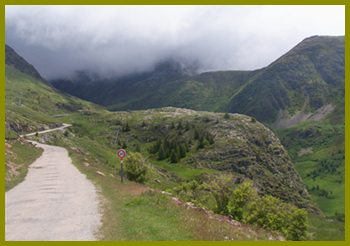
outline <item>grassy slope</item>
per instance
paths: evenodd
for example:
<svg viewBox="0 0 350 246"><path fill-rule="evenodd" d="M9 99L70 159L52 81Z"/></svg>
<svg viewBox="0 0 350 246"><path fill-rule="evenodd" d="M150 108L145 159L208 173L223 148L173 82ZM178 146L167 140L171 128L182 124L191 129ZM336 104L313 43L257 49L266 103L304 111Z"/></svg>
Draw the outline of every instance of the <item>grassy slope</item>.
<svg viewBox="0 0 350 246"><path fill-rule="evenodd" d="M229 106L230 112L237 112L246 114L254 117L263 122L274 123L282 109L291 115L294 115L297 111L302 110L306 112L311 112L324 105L330 103L337 104L337 100L344 97L343 93L344 91L344 37L337 37L318 36L307 38L287 53L251 78L237 94L233 96Z"/></svg>
<svg viewBox="0 0 350 246"><path fill-rule="evenodd" d="M103 177L96 174L96 170L102 171L108 175L114 173L114 167L116 163L115 146L110 142L113 138L113 124L116 114L105 111L99 107L68 96L62 96L46 85L10 67L7 67L6 81L7 87L7 123L20 125L22 131L33 130L55 123L73 123L72 131L67 136L60 134L51 134L55 136L50 141L67 147L75 164L91 179L99 186L106 200L104 208L105 212L101 235L103 240L162 240L166 239L179 240L223 240L231 238L236 240L253 239L266 239L270 238L270 233L260 229L249 226L238 228L210 218L206 215L195 211L191 211L174 205L169 199L161 195L147 194L141 195L137 194L137 190L147 188L131 182L121 185L117 179L110 176ZM185 166L179 166L175 169L167 163L159 164L183 178L189 178L202 171ZM129 194L135 192L135 197ZM23 154L27 151L18 151ZM89 163L89 168L84 164ZM122 113L122 117L128 113ZM166 182L167 178L161 180ZM54 115L61 115L59 118Z"/></svg>
<svg viewBox="0 0 350 246"><path fill-rule="evenodd" d="M297 169L301 175L309 190L313 198L317 203L323 212L328 216L332 216L336 213L344 213L344 143L344 126L331 124L325 122L319 123L304 123L292 128L279 131L282 141L289 151ZM331 193L328 197L324 196L319 190L311 189L316 186ZM311 147L313 151L304 155L300 155L300 150L309 148ZM320 168L322 163L324 163L323 168Z"/></svg>
<svg viewBox="0 0 350 246"><path fill-rule="evenodd" d="M5 155L6 170L5 187L7 192L9 190L19 183L24 180L28 170L28 166L40 156L42 152L42 149L35 147L29 143L23 142L16 140L11 140L6 142L5 149Z"/></svg>
<svg viewBox="0 0 350 246"><path fill-rule="evenodd" d="M94 106L79 99L74 98L70 96L62 96L55 91L54 89L35 79L28 75L22 73L11 66L6 65L6 121L8 128L11 123L12 127L18 123L23 127L16 132L28 132L36 130L43 126L62 122L58 116L64 114L69 114L83 107L88 108Z"/></svg>
<svg viewBox="0 0 350 246"><path fill-rule="evenodd" d="M127 78L119 80L103 81L97 81L88 83L80 78L78 78L73 82L65 80L52 81L53 85L58 89L105 106L112 110L141 109L156 108L170 106L189 108L197 110L226 111L225 107L228 103L232 94L241 87L241 85L255 72L239 71L221 71L204 73L194 76L188 76L181 73L170 71L155 71L132 78Z"/></svg>
<svg viewBox="0 0 350 246"><path fill-rule="evenodd" d="M338 103L338 107L324 120L320 122L307 122L301 123L294 127L287 129L282 129L276 130L282 142L288 150L298 171L301 175L310 193L312 198L318 205L322 211L327 217L323 219L311 216L310 221L312 225L310 229L318 240L335 239L339 239L344 238L344 211L345 202L344 200L345 192L344 152L344 124L340 124L344 121L344 108L342 104ZM313 151L308 151L304 155L300 155L300 150L309 148ZM328 195L324 195L327 191Z"/></svg>

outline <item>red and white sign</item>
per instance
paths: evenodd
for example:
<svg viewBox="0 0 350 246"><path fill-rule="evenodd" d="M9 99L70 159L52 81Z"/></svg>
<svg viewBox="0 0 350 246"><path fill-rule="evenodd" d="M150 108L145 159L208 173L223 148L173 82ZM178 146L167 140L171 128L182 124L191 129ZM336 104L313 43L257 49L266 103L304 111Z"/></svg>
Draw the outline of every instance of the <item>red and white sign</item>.
<svg viewBox="0 0 350 246"><path fill-rule="evenodd" d="M118 157L122 160L126 157L127 153L126 154L126 150L122 149L119 149L117 152Z"/></svg>

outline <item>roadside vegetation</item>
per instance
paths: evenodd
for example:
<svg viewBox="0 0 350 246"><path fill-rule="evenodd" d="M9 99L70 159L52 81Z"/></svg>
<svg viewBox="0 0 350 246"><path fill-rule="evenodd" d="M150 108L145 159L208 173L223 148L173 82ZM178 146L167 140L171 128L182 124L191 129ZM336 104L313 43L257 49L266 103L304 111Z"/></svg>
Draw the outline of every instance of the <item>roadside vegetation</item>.
<svg viewBox="0 0 350 246"><path fill-rule="evenodd" d="M194 180L183 184L173 189L176 195L180 197L184 200L190 201L194 203L216 212L216 213L228 215L235 220L248 224L256 225L260 227L279 232L288 240L302 240L306 239L308 223L307 213L305 209L300 209L293 205L282 201L270 195L261 196L258 194L251 181L245 181L232 187L224 182L225 179L219 179L213 176L209 182L198 181ZM228 178L225 182L229 182Z"/></svg>
<svg viewBox="0 0 350 246"><path fill-rule="evenodd" d="M5 146L5 161L6 165L5 184L6 191L9 190L22 181L23 181L28 171L29 165L37 159L42 154L42 149L38 148L27 142L18 140L7 140Z"/></svg>

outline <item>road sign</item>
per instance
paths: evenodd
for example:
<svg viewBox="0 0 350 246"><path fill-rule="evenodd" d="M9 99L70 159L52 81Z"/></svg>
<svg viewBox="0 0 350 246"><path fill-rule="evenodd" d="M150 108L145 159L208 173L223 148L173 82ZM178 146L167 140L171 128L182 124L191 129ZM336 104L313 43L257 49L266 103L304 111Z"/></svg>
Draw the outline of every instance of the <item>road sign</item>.
<svg viewBox="0 0 350 246"><path fill-rule="evenodd" d="M125 150L123 149L119 149L117 152L118 157L122 160L126 157L127 154Z"/></svg>

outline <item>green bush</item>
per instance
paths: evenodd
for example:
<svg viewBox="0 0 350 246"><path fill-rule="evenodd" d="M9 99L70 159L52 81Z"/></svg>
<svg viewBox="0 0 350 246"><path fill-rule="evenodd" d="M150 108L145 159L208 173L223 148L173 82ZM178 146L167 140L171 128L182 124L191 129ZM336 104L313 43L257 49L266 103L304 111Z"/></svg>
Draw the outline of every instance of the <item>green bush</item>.
<svg viewBox="0 0 350 246"><path fill-rule="evenodd" d="M244 182L232 192L232 196L229 201L227 210L234 219L250 224L254 224L268 229L281 232L288 240L301 240L305 238L307 229L307 214L304 209L300 209L291 204L284 202L279 199L269 195L259 197L251 182Z"/></svg>
<svg viewBox="0 0 350 246"><path fill-rule="evenodd" d="M253 187L251 182L247 181L246 181L239 186L235 189L233 191L229 201L227 205L227 210L229 214L233 217L233 219L241 221L246 217L249 215L245 214L248 212L249 208L254 201L258 199L258 195L256 191Z"/></svg>
<svg viewBox="0 0 350 246"><path fill-rule="evenodd" d="M289 240L302 240L306 238L307 226L307 213L304 209L300 209L291 204L269 195L260 196L254 187L252 181L246 181L240 184L232 184L232 178L223 176L221 177L209 177L202 179L185 182L173 189L174 193L184 200L193 202L199 206L208 208L217 213L230 215L236 220L248 224L252 224L270 230L279 232Z"/></svg>
<svg viewBox="0 0 350 246"><path fill-rule="evenodd" d="M129 180L134 181L141 183L143 183L146 181L147 165L146 165L144 157L139 153L131 153L133 154L129 154L129 155L125 162L125 171L126 175Z"/></svg>

